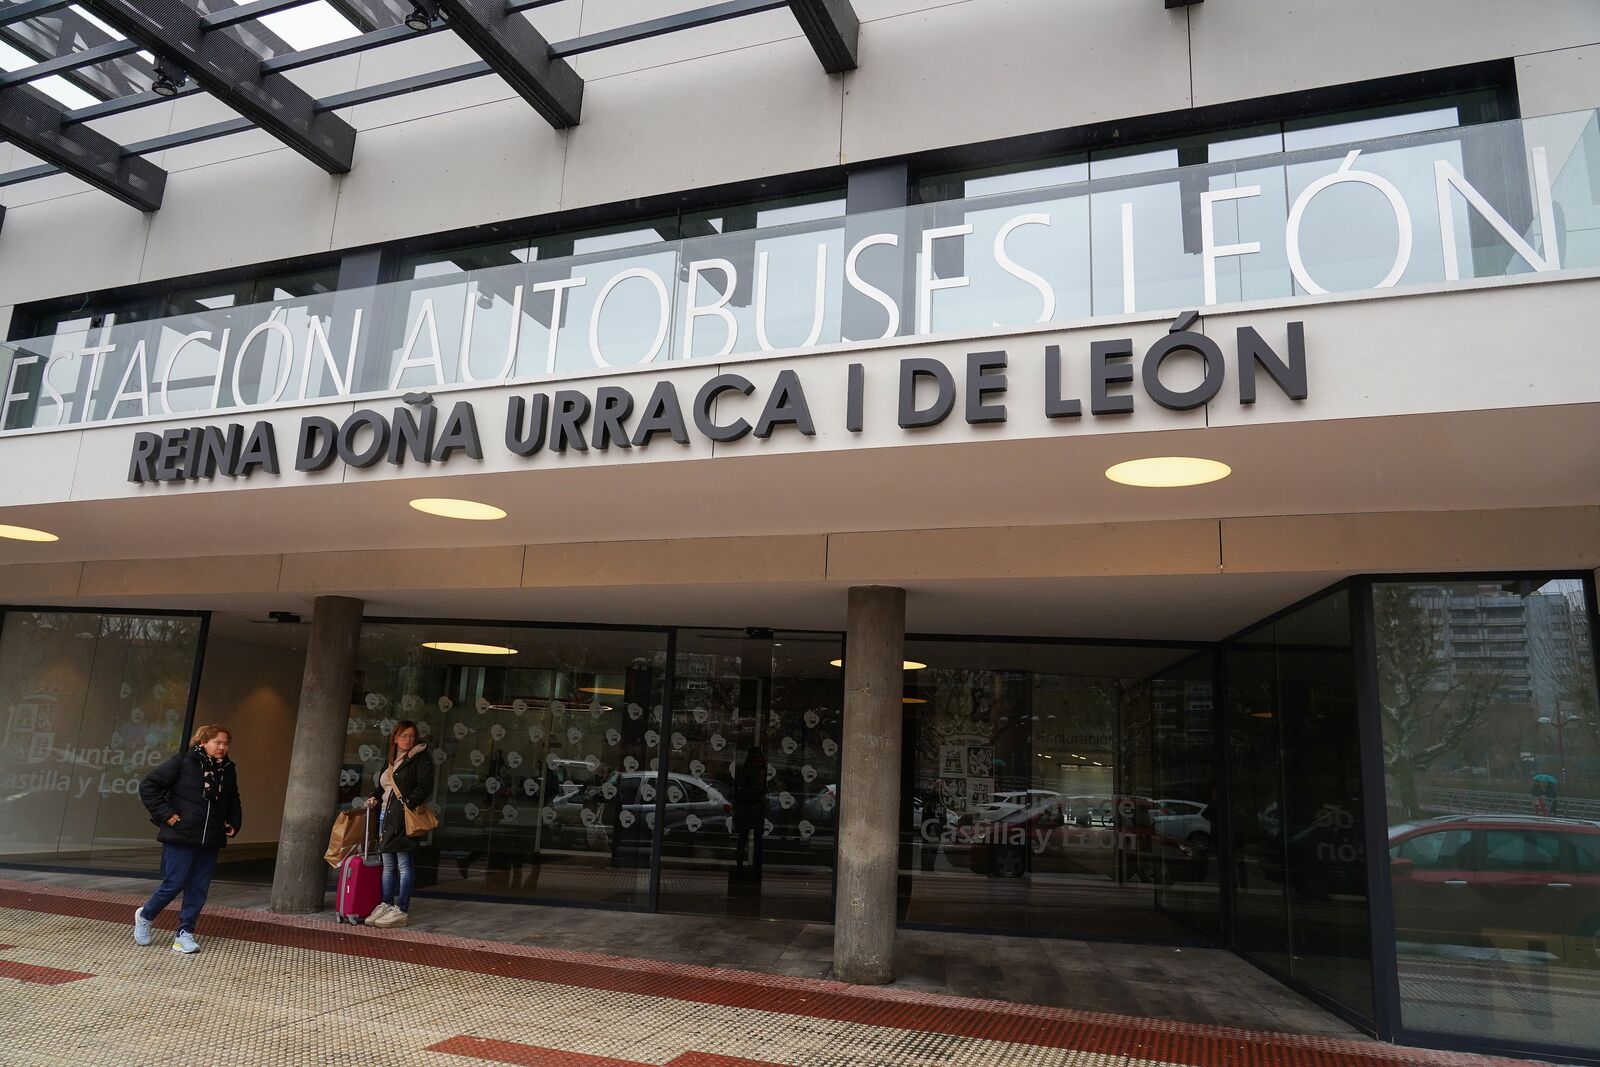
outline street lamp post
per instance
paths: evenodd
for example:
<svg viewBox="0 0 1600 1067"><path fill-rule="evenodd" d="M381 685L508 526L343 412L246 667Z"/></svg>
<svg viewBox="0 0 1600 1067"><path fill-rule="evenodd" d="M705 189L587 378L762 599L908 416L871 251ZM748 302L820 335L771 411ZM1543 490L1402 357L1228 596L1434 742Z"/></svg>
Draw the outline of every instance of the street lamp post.
<svg viewBox="0 0 1600 1067"><path fill-rule="evenodd" d="M1581 717L1565 714L1559 699L1553 716L1541 716L1536 720L1540 725L1554 725L1557 740L1560 784L1564 793L1568 784L1567 769L1564 746L1564 727L1570 723L1581 723Z"/></svg>

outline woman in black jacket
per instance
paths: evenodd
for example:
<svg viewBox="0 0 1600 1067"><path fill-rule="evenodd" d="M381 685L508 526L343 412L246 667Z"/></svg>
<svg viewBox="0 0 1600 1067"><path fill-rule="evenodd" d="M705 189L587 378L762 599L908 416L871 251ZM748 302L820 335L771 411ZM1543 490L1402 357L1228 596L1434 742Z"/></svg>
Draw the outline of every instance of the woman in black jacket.
<svg viewBox="0 0 1600 1067"><path fill-rule="evenodd" d="M434 784L434 766L431 758L425 755L426 745L418 742L417 725L408 719L398 722L391 733L386 764L376 777L375 789L366 802L368 809L379 809L379 846L383 860L382 902L365 921L368 926L399 927L407 924L414 874L412 851L419 842L406 834L405 808L418 808L431 797Z"/></svg>
<svg viewBox="0 0 1600 1067"><path fill-rule="evenodd" d="M235 765L227 758L232 736L224 726L206 725L197 728L188 748L147 773L140 782L139 797L159 828L157 838L163 845L161 883L145 904L135 910L134 939L139 946L149 945L153 939L153 920L181 891L183 899L173 950L187 955L200 949L194 934L199 915L205 903L220 850L239 829L242 817Z"/></svg>

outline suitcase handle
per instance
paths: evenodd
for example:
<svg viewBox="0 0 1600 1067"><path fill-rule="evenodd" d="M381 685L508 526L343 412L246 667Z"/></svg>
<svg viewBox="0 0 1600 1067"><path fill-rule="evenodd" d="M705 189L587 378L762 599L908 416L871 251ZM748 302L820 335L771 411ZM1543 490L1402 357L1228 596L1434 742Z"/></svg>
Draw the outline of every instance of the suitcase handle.
<svg viewBox="0 0 1600 1067"><path fill-rule="evenodd" d="M364 833L362 847L362 858L364 862L368 858L370 835L371 835L372 809L367 809L364 813Z"/></svg>

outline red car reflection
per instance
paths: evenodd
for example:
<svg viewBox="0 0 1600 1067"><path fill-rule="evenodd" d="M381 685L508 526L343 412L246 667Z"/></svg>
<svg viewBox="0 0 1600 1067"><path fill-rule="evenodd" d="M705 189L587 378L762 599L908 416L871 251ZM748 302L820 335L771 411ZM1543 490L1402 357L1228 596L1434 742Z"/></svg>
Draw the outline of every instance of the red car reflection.
<svg viewBox="0 0 1600 1067"><path fill-rule="evenodd" d="M1600 822L1545 817L1453 816L1390 827L1389 850L1398 940L1513 953L1589 967L1600 966Z"/></svg>

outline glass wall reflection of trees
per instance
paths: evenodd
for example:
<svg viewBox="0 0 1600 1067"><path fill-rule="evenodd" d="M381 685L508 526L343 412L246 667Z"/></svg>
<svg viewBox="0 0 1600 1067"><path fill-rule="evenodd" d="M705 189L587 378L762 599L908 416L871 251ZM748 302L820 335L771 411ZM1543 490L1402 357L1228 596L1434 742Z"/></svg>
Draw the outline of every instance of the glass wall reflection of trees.
<svg viewBox="0 0 1600 1067"><path fill-rule="evenodd" d="M660 768L658 751L663 712L666 636L660 633L481 626L370 624L364 627L340 784L340 804L346 806L372 791L374 774L382 767L388 735L397 720L413 719L437 769L435 805L441 824L418 853L418 886L444 892L638 906L647 904L655 806L641 789Z"/></svg>
<svg viewBox="0 0 1600 1067"><path fill-rule="evenodd" d="M1576 579L1382 583L1373 586L1376 645L1402 1022L1407 1029L1527 1044L1600 1048L1600 713L1584 584Z"/></svg>
<svg viewBox="0 0 1600 1067"><path fill-rule="evenodd" d="M1218 869L1215 859L1215 745L1211 655L1188 650L1152 647L915 640L908 642L905 702L908 810L903 811L902 914L904 921L1078 935L1193 938L1219 937Z"/></svg>

